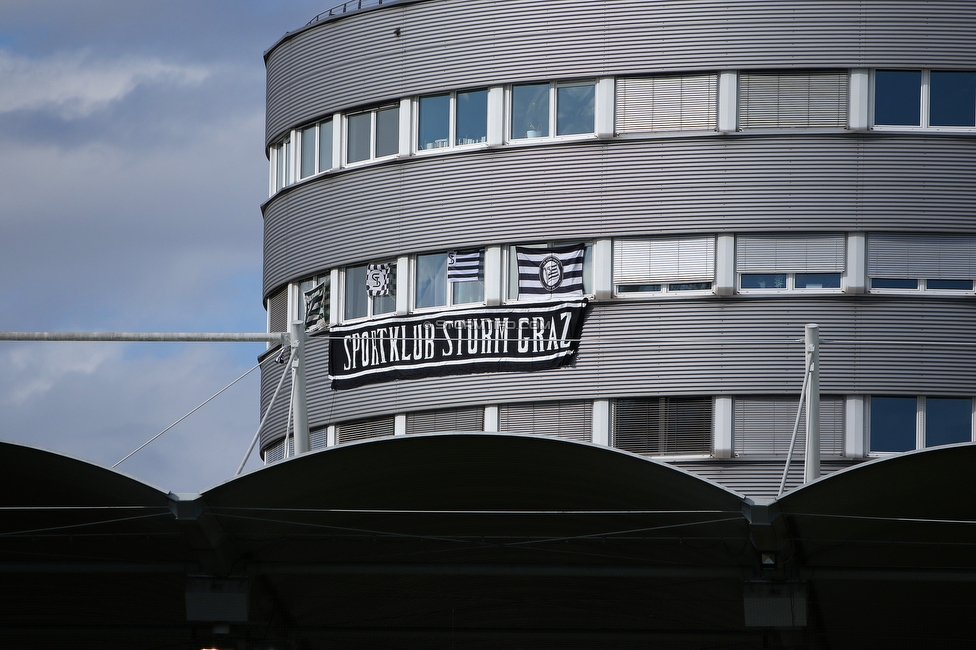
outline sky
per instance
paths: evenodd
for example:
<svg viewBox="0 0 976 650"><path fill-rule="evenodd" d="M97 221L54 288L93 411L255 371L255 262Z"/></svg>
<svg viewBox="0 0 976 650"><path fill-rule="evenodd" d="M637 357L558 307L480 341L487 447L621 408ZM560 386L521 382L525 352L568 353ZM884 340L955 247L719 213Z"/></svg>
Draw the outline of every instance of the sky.
<svg viewBox="0 0 976 650"><path fill-rule="evenodd" d="M261 296L262 254L261 202L267 198L268 162L264 151L265 49L338 1L203 0L0 0L0 331L264 332L267 324ZM0 439L58 452L110 467L255 365L264 343L105 343L0 341ZM122 464L117 470L169 492L199 492L233 477L260 422L257 370ZM261 463L255 450L244 471L259 469Z"/></svg>

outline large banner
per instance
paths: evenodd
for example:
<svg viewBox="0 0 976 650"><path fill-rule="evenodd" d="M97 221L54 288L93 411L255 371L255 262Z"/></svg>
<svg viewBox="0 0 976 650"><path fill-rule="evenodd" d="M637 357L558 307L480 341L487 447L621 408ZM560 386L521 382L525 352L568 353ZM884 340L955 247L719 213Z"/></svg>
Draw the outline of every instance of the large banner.
<svg viewBox="0 0 976 650"><path fill-rule="evenodd" d="M329 333L329 370L334 391L389 380L485 372L536 370L554 368L569 363L578 350L586 301L578 300L525 306L480 307L406 316L395 316L354 325L334 326Z"/></svg>

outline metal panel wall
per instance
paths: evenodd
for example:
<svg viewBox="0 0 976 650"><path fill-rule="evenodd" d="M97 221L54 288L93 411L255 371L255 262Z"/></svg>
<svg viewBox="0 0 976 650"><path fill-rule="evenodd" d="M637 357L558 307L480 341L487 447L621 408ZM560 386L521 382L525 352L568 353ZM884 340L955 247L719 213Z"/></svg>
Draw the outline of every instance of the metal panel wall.
<svg viewBox="0 0 976 650"><path fill-rule="evenodd" d="M506 148L410 159L325 176L283 191L265 205L265 295L284 283L339 265L411 253L493 243L698 232L810 232L885 231L972 232L976 227L976 182L976 147L971 136L904 134L795 134L789 135L715 136L637 140L589 141L560 145Z"/></svg>
<svg viewBox="0 0 976 650"><path fill-rule="evenodd" d="M791 68L910 67L971 68L976 57L976 4L949 0L926 2L835 0L826 15L823 5L799 0L738 0L732 3L716 0L574 0L544 3L533 0L437 0L375 9L332 22L321 23L283 39L266 54L268 92L266 136L268 144L287 129L335 111L421 93L518 81L709 70Z"/></svg>
<svg viewBox="0 0 976 650"><path fill-rule="evenodd" d="M862 394L976 396L976 347L971 346L976 304L971 298L910 298L881 295L837 296L774 296L607 302L595 305L585 322L578 359L572 367L536 372L489 373L389 382L340 391L331 391L322 337L313 339L309 347L308 381L310 426L314 428L342 420L444 408L524 402L529 395L533 401L674 395L797 395L803 379L803 324L818 322L824 342L821 353L821 391L833 395ZM265 404L280 376L281 365L263 363L262 390ZM282 434L287 400L276 404L276 435L264 434L262 447Z"/></svg>

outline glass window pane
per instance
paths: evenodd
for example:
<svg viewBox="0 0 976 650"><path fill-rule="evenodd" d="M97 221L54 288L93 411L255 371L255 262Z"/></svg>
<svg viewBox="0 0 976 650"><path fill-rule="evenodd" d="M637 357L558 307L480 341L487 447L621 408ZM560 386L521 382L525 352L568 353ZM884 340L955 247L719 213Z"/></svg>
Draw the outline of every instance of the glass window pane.
<svg viewBox="0 0 976 650"><path fill-rule="evenodd" d="M276 146L275 149L276 160L275 181L275 187L276 191L280 190L284 185L285 163L285 149L283 144Z"/></svg>
<svg viewBox="0 0 976 650"><path fill-rule="evenodd" d="M617 289L619 293L657 292L659 292L663 289L661 284L644 284L640 285L619 285Z"/></svg>
<svg viewBox="0 0 976 650"><path fill-rule="evenodd" d="M871 288L904 289L918 289L918 279L902 279L880 278L871 278Z"/></svg>
<svg viewBox="0 0 976 650"><path fill-rule="evenodd" d="M312 126L302 130L301 135L301 168L300 173L302 179L315 173L315 164L316 158L315 154L316 134L316 127Z"/></svg>
<svg viewBox="0 0 976 650"><path fill-rule="evenodd" d="M512 116L511 137L515 139L541 137L549 135L549 94L550 84L534 84L516 85L512 87Z"/></svg>
<svg viewBox="0 0 976 650"><path fill-rule="evenodd" d="M875 72L875 124L882 125L903 125L920 126L921 71L880 71Z"/></svg>
<svg viewBox="0 0 976 650"><path fill-rule="evenodd" d="M741 289L786 289L786 274L741 274Z"/></svg>
<svg viewBox="0 0 976 650"><path fill-rule="evenodd" d="M484 286L483 281L477 281L455 282L451 283L453 289L453 295L452 299L454 304L462 304L480 302L484 302Z"/></svg>
<svg viewBox="0 0 976 650"><path fill-rule="evenodd" d="M361 318L367 315L366 271L366 270L366 265L345 268L344 305L344 319L350 319Z"/></svg>
<svg viewBox="0 0 976 650"><path fill-rule="evenodd" d="M698 282L694 283L679 283L669 284L668 287L669 291L691 291L708 290L712 288L712 284L709 282Z"/></svg>
<svg viewBox="0 0 976 650"><path fill-rule="evenodd" d="M590 133L594 132L594 110L595 88L593 84L557 87L557 108L556 131L557 135L564 135Z"/></svg>
<svg viewBox="0 0 976 650"><path fill-rule="evenodd" d="M487 141L487 89L467 92L458 92L456 96L456 144L460 145L467 144L482 143Z"/></svg>
<svg viewBox="0 0 976 650"><path fill-rule="evenodd" d="M795 287L799 289L801 288L812 289L840 288L841 275L838 273L797 273L795 277Z"/></svg>
<svg viewBox="0 0 976 650"><path fill-rule="evenodd" d="M895 452L912 450L916 448L916 421L917 401L915 397L871 397L870 407L871 411L870 424L871 451Z"/></svg>
<svg viewBox="0 0 976 650"><path fill-rule="evenodd" d="M926 281L926 289L951 290L973 291L973 282L970 280L950 280L930 279Z"/></svg>
<svg viewBox="0 0 976 650"><path fill-rule="evenodd" d="M428 255L419 255L417 259L416 282L416 296L415 307L421 308L447 305L447 266L448 258L446 253Z"/></svg>
<svg viewBox="0 0 976 650"><path fill-rule="evenodd" d="M925 434L926 448L939 445L972 441L972 400L968 398L949 398L927 397L925 407Z"/></svg>
<svg viewBox="0 0 976 650"><path fill-rule="evenodd" d="M930 76L930 126L953 126L972 127L976 126L976 72L947 72L931 71Z"/></svg>
<svg viewBox="0 0 976 650"><path fill-rule="evenodd" d="M398 128L398 107L379 109L377 112L376 131L376 157L397 154L399 149Z"/></svg>
<svg viewBox="0 0 976 650"><path fill-rule="evenodd" d="M389 293L385 296L376 296L372 297L372 314L377 315L395 312L396 308L397 267L396 263L391 263L389 283Z"/></svg>
<svg viewBox="0 0 976 650"><path fill-rule="evenodd" d="M419 101L419 123L418 148L422 150L446 147L449 142L449 128L450 94L444 94L433 96L421 97Z"/></svg>
<svg viewBox="0 0 976 650"><path fill-rule="evenodd" d="M350 163L370 159L371 113L367 112L349 116L347 126L347 162Z"/></svg>
<svg viewBox="0 0 976 650"><path fill-rule="evenodd" d="M282 186L286 185L291 181L292 173L291 169L292 163L291 159L292 153L292 147L291 140L289 139L284 141L282 148L283 163Z"/></svg>
<svg viewBox="0 0 976 650"><path fill-rule="evenodd" d="M331 119L320 123L319 128L319 171L331 169L333 164L333 123Z"/></svg>

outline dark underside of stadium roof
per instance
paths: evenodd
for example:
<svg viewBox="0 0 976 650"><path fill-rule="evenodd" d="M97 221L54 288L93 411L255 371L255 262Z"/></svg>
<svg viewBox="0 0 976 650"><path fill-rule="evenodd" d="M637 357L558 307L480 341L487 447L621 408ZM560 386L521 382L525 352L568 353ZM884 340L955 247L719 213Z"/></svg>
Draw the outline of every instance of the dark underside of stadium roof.
<svg viewBox="0 0 976 650"><path fill-rule="evenodd" d="M266 467L196 495L170 495L103 467L29 447L0 442L5 461L0 539L0 648L445 648L718 648L971 647L976 603L976 509L971 468L976 466L976 444L955 445L868 462L798 488L771 504L759 504L665 464L604 447L551 438L496 434L428 435L382 439L324 449Z"/></svg>

